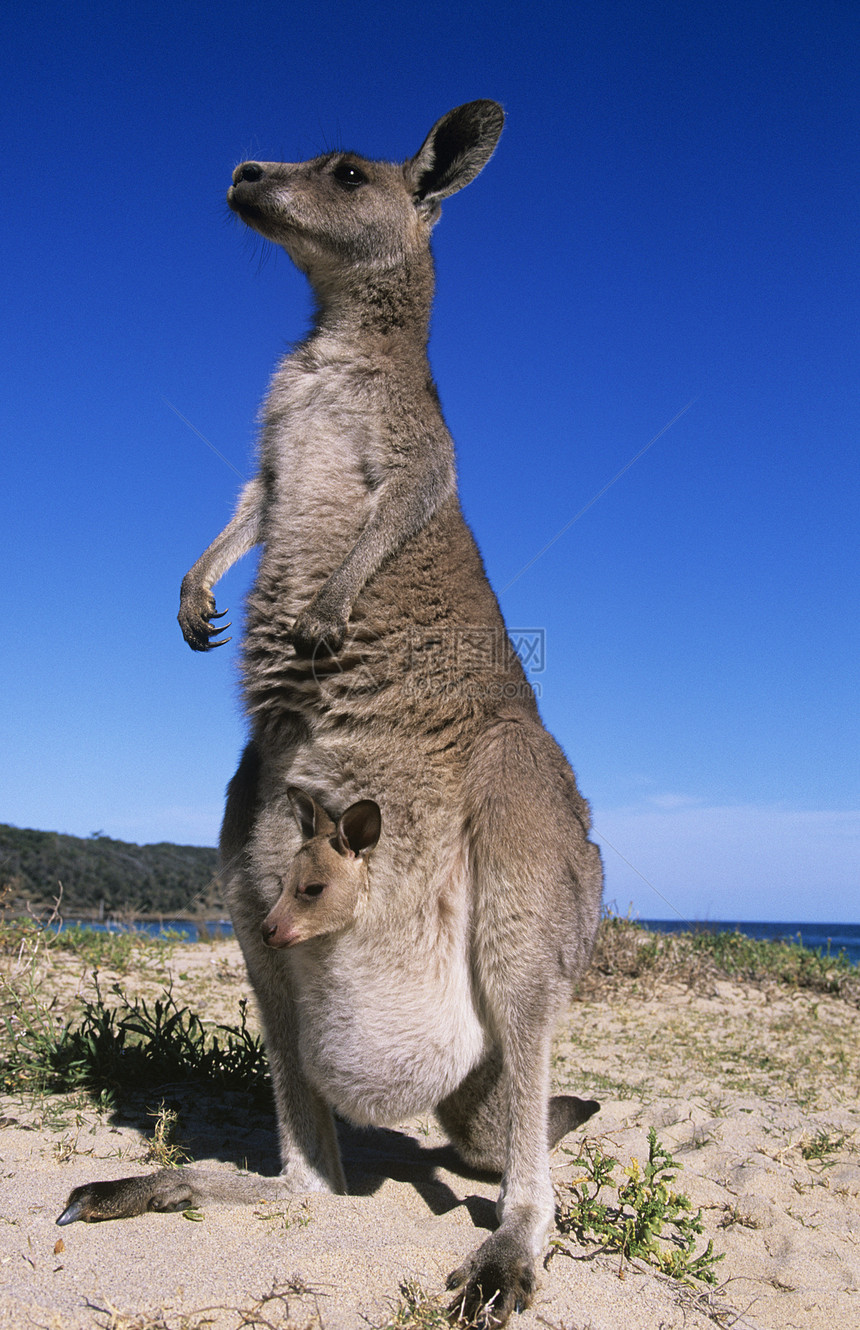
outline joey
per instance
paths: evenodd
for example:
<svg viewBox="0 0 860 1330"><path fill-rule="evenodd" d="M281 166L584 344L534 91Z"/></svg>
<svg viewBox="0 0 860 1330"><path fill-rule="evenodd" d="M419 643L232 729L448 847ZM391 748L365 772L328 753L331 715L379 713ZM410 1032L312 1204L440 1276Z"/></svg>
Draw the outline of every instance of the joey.
<svg viewBox="0 0 860 1330"><path fill-rule="evenodd" d="M287 791L304 839L285 879L281 896L262 924L262 940L271 948L291 947L315 937L326 936L348 926L354 918L362 893L367 890L367 861L380 836L381 816L378 805L370 800L359 801L348 808L335 823L311 796L292 786Z"/></svg>

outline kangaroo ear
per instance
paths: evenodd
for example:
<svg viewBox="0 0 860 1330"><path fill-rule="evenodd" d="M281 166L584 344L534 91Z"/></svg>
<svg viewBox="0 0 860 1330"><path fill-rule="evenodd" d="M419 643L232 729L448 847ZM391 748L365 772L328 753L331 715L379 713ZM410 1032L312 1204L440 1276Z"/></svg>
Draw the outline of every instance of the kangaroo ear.
<svg viewBox="0 0 860 1330"><path fill-rule="evenodd" d="M489 160L496 146L504 124L504 113L497 101L477 100L456 108L443 117L434 125L417 154L404 165L404 175L413 193L417 207L435 221L441 200L461 189L473 180Z"/></svg>
<svg viewBox="0 0 860 1330"><path fill-rule="evenodd" d="M297 787L290 786L287 791L294 814L303 838L307 840L319 835L334 832L335 824L325 811L309 794Z"/></svg>
<svg viewBox="0 0 860 1330"><path fill-rule="evenodd" d="M342 853L360 857L369 854L378 842L381 831L381 813L377 804L370 800L362 800L350 806L340 818L337 827L337 838Z"/></svg>

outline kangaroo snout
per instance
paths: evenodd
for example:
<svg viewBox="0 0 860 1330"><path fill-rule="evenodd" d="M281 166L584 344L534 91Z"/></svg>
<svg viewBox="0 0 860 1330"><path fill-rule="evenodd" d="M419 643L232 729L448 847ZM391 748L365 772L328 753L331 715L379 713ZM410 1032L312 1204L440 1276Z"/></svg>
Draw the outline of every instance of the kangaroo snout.
<svg viewBox="0 0 860 1330"><path fill-rule="evenodd" d="M259 206L260 191L254 187L266 179L267 173L261 164L254 162L246 162L239 165L233 173L231 185L227 192L227 205L248 224L253 226L262 219L263 214Z"/></svg>
<svg viewBox="0 0 860 1330"><path fill-rule="evenodd" d="M262 179L265 174L264 168L258 162L246 162L239 165L233 173L232 179L234 186L244 181L254 183Z"/></svg>
<svg viewBox="0 0 860 1330"><path fill-rule="evenodd" d="M301 935L289 919L283 917L283 912L276 906L261 926L261 935L266 946L276 949L284 949L302 940Z"/></svg>
<svg viewBox="0 0 860 1330"><path fill-rule="evenodd" d="M341 900L337 904L341 906L346 905L346 910L329 908L311 912L310 917L302 917L303 907L310 907L321 898L330 884L320 881L296 882L291 878L284 892L261 925L261 935L265 944L274 949L286 948L325 932L352 908L352 897L347 898L344 887L340 887ZM335 882L335 895L339 884Z"/></svg>

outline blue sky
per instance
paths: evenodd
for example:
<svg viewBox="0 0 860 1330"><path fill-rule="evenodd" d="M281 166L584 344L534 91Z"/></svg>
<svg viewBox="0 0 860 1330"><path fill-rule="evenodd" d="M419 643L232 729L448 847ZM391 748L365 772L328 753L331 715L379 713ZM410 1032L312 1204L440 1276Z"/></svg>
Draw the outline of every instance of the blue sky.
<svg viewBox="0 0 860 1330"><path fill-rule="evenodd" d="M34 3L0 18L4 89L3 436L6 646L0 662L0 821L85 835L212 844L244 730L237 694L235 643L207 657L190 653L175 622L180 577L230 516L239 480L254 470L255 415L276 357L305 330L310 304L302 277L228 216L224 198L233 165L248 157L295 160L337 145L398 160L412 154L441 113L476 96L500 99L509 119L494 161L474 184L446 204L435 237L438 283L430 355L458 452L463 503L511 627L544 630L541 711L575 766L605 849L607 900L644 917L857 921L860 916L860 782L858 778L858 514L857 272L858 10L847 2L444 4L113 3ZM217 598L236 615L254 566L250 558L221 582Z"/></svg>

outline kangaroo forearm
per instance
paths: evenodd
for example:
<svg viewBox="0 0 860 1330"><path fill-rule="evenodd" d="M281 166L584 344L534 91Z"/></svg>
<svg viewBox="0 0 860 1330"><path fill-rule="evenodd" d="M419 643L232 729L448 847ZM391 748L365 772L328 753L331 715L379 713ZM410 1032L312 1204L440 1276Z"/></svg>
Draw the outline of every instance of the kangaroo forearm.
<svg viewBox="0 0 860 1330"><path fill-rule="evenodd" d="M184 592L192 587L202 587L209 591L237 560L259 543L261 536L263 499L262 486L259 478L254 478L246 484L241 494L235 515L195 563L183 579L182 587Z"/></svg>
<svg viewBox="0 0 860 1330"><path fill-rule="evenodd" d="M366 584L392 555L411 537L421 530L454 490L454 478L448 465L427 472L417 485L414 473L392 485L367 523L355 544L341 564L327 579L316 599L336 607L348 618L356 599Z"/></svg>
<svg viewBox="0 0 860 1330"><path fill-rule="evenodd" d="M260 542L262 529L263 489L261 481L257 477L244 486L234 518L215 539L182 580L178 619L185 640L194 651L205 652L229 640L219 636L231 625L213 626L212 620L224 617L215 613L215 602L211 588L237 560Z"/></svg>

